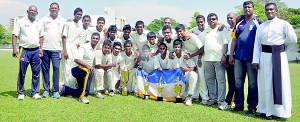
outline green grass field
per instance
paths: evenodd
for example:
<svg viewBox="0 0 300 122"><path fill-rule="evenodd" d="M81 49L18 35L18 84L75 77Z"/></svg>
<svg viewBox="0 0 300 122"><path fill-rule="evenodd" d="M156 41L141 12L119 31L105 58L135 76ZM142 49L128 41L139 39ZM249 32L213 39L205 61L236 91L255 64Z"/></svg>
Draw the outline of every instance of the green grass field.
<svg viewBox="0 0 300 122"><path fill-rule="evenodd" d="M79 99L63 97L59 99L46 98L39 100L35 100L27 96L26 96L24 101L17 101L16 96L17 61L17 59L11 57L11 51L1 51L0 52L0 72L1 70L0 79L0 122L7 121L227 121L266 121L263 119L257 118L253 115L248 117L244 114L246 110L242 112L231 112L230 110L224 111L218 110L216 106L210 107L193 102L193 106L188 107L183 104L176 104L169 102L146 101L132 96L126 96L116 95L112 97L105 96L105 99L98 99L93 96L89 96L90 104L83 104L77 101ZM293 100L292 117L288 119L279 119L283 121L300 121L300 88L300 64L291 63L289 66L291 75ZM29 67L27 73L25 85L26 93L29 95L31 91L31 71Z"/></svg>

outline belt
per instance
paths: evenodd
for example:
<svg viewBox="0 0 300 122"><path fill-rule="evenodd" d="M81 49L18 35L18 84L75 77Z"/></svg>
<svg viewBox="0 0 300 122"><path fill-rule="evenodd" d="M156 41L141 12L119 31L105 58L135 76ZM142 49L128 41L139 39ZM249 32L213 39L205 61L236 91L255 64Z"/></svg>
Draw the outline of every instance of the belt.
<svg viewBox="0 0 300 122"><path fill-rule="evenodd" d="M271 48L273 47L274 49L275 47L279 48L280 52L284 52L285 51L285 47L283 43L282 45L262 45L262 52L268 53L272 53L272 50L275 50Z"/></svg>

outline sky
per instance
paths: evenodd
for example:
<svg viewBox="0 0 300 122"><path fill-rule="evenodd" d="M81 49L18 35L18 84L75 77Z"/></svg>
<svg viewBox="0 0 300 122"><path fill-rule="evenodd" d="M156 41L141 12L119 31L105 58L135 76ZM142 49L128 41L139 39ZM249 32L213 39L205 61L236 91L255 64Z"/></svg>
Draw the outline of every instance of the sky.
<svg viewBox="0 0 300 122"><path fill-rule="evenodd" d="M128 24L134 25L136 21L141 20L147 25L153 20L162 17L170 17L174 19L178 22L184 24L189 25L188 23L192 20L192 16L195 11L199 11L202 15L206 16L210 13L216 13L219 18L219 22L226 23L226 17L227 13L232 12L236 12L238 9L235 7L243 4L244 0L38 0L0 0L0 24L5 25L3 26L9 25L9 19L21 15L26 15L26 11L30 5L37 5L39 13L37 17L40 18L49 14L49 5L53 2L57 2L60 6L60 15L66 19L73 19L73 10L78 7L82 7L84 15L104 15L104 7L109 7L116 10L116 16L125 16L128 20ZM280 0L286 3L288 7L293 8L300 8L300 2L296 2L299 0Z"/></svg>

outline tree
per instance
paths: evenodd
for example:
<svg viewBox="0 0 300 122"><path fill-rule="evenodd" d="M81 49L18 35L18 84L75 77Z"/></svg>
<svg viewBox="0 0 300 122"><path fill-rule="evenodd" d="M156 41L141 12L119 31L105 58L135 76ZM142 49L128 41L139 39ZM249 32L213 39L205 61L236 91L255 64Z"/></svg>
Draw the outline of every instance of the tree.
<svg viewBox="0 0 300 122"><path fill-rule="evenodd" d="M266 15L265 14L265 10L264 8L265 4L270 3L268 2L273 2L277 4L277 9L278 7L279 13L277 14L281 15L285 15L282 13L281 14L281 10L287 8L287 5L283 2L282 2L279 0L252 0L252 1L254 4L254 9L255 7L254 14L256 15L261 19L264 21L268 20L267 19ZM242 5L235 7L238 9L237 14L240 15L244 14L243 7ZM282 11L285 12L287 11Z"/></svg>
<svg viewBox="0 0 300 122"><path fill-rule="evenodd" d="M1 24L0 27L0 40L6 39L5 38L5 36L6 30Z"/></svg>
<svg viewBox="0 0 300 122"><path fill-rule="evenodd" d="M192 21L188 23L191 25L187 28L189 29L193 28L197 26L196 19L197 16L202 14L199 13L201 12L196 11L196 13L195 11L192 17Z"/></svg>
<svg viewBox="0 0 300 122"><path fill-rule="evenodd" d="M162 17L158 19L155 19L152 21L151 22L149 25L145 26L146 29L153 32L158 33L162 28L164 24L164 18ZM174 28L180 23L176 22L173 18L172 21L171 27Z"/></svg>

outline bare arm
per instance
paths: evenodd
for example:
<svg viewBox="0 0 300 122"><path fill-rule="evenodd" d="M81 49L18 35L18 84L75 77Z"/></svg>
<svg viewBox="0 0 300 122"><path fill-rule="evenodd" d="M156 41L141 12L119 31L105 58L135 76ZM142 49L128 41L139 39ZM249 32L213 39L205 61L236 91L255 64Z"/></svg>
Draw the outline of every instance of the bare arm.
<svg viewBox="0 0 300 122"><path fill-rule="evenodd" d="M17 50L16 47L17 36L13 34L12 37L12 45L13 51L12 56L16 58L19 56L17 55L19 55Z"/></svg>
<svg viewBox="0 0 300 122"><path fill-rule="evenodd" d="M231 65L234 64L234 60L233 55L236 45L236 41L238 41L236 39L232 39L231 47L230 52L229 62Z"/></svg>
<svg viewBox="0 0 300 122"><path fill-rule="evenodd" d="M74 62L77 63L77 64L82 66L86 68L91 72L95 71L94 70L94 67L91 66L85 63L81 60L79 59L75 59Z"/></svg>

